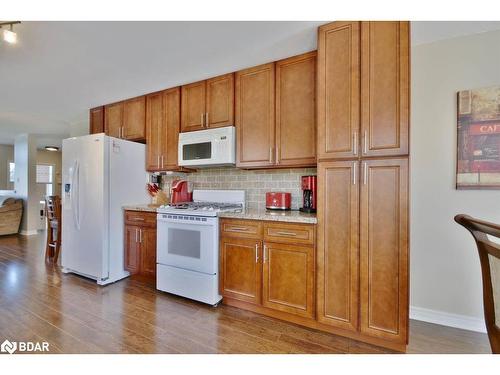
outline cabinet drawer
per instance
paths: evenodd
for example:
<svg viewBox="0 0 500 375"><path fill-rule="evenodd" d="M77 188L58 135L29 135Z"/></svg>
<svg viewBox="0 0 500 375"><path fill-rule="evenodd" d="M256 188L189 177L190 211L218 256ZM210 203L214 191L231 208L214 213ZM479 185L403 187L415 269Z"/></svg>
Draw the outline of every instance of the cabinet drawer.
<svg viewBox="0 0 500 375"><path fill-rule="evenodd" d="M295 224L273 223L264 223L264 240L266 241L282 243L301 244L314 244L314 239L315 229L313 225L309 224Z"/></svg>
<svg viewBox="0 0 500 375"><path fill-rule="evenodd" d="M140 226L151 226L156 227L156 213L152 212L133 211L127 210L125 212L125 224L132 224Z"/></svg>
<svg viewBox="0 0 500 375"><path fill-rule="evenodd" d="M220 224L221 232L221 236L239 237L244 238L249 238L260 239L262 236L262 223L258 221L240 220L236 220L231 219L227 220L221 220Z"/></svg>

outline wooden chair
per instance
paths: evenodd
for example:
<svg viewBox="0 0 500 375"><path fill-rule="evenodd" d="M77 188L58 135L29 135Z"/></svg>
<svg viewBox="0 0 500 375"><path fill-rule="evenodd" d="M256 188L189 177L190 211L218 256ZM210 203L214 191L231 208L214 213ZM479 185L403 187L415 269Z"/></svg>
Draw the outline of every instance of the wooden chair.
<svg viewBox="0 0 500 375"><path fill-rule="evenodd" d="M45 209L47 221L47 239L46 246L45 259L52 259L53 263L56 264L59 256L61 244L61 201L59 196L47 196L45 199Z"/></svg>
<svg viewBox="0 0 500 375"><path fill-rule="evenodd" d="M492 241L487 235L500 239L500 225L495 224L473 218L467 215L457 215L454 220L467 229L472 235L476 242L479 254L482 273L483 295L484 312L486 325L491 348L494 354L500 353L500 244Z"/></svg>

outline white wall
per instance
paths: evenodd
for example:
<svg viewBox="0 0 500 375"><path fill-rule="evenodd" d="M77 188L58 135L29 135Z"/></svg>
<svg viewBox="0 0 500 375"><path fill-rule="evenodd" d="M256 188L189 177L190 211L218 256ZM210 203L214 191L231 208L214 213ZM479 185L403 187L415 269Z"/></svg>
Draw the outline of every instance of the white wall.
<svg viewBox="0 0 500 375"><path fill-rule="evenodd" d="M36 192L37 188L36 183L36 158L37 150L36 137L28 134L16 135L14 148L15 170L15 180L14 184L15 190L15 194L24 200L24 205L23 216L21 226L21 234L28 234L26 235L36 234L39 224L39 200Z"/></svg>
<svg viewBox="0 0 500 375"><path fill-rule="evenodd" d="M456 91L500 84L500 31L496 31L451 39L434 43L416 46L412 50L411 182L411 256L410 293L411 317L471 329L484 330L480 266L474 241L467 231L453 221L454 214L463 213L500 224L500 191L474 190L455 190L455 181L457 120L456 115Z"/></svg>
<svg viewBox="0 0 500 375"><path fill-rule="evenodd" d="M13 183L9 182L9 178L8 169L9 162L14 160L14 145L0 145L0 189L5 190L13 190Z"/></svg>

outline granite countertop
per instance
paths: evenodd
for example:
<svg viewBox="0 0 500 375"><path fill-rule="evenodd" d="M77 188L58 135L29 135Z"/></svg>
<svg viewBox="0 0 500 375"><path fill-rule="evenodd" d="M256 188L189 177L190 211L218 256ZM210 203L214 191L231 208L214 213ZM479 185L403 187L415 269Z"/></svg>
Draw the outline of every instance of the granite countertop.
<svg viewBox="0 0 500 375"><path fill-rule="evenodd" d="M157 207L150 207L146 204L138 204L136 205L126 205L122 207L124 209L122 210L136 211L155 212L157 212Z"/></svg>
<svg viewBox="0 0 500 375"><path fill-rule="evenodd" d="M303 223L316 224L317 222L316 214L303 213L297 210L285 211L273 211L265 210L247 209L240 212L222 212L217 215L221 218L226 218L243 219L256 220L275 221L290 222Z"/></svg>

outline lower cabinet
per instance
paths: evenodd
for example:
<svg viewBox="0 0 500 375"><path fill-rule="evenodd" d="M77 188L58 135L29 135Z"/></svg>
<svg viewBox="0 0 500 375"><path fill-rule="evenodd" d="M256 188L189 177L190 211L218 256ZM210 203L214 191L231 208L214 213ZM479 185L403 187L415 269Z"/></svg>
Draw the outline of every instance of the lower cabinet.
<svg viewBox="0 0 500 375"><path fill-rule="evenodd" d="M363 337L370 337L403 345L407 343L408 333L408 160L404 158L376 160L320 162L318 166L318 232L317 297L318 321L326 325L355 332Z"/></svg>
<svg viewBox="0 0 500 375"><path fill-rule="evenodd" d="M306 244L292 245L287 242L303 234L303 228L307 228L309 232L314 233L314 226L310 224L301 225L282 223L277 224L250 220L242 220L222 219L220 225L221 229L220 246L220 292L224 297L249 303L274 310L300 316L314 318L314 277L315 273L314 236L309 236ZM265 240L265 235L271 230L281 233L282 238L278 238L272 242Z"/></svg>
<svg viewBox="0 0 500 375"><path fill-rule="evenodd" d="M259 304L261 301L262 269L260 261L261 244L261 240L246 239L242 238L224 237L220 243L220 251L221 271L220 288L224 296L237 299L248 302Z"/></svg>
<svg viewBox="0 0 500 375"><path fill-rule="evenodd" d="M290 313L307 317L313 317L314 309L314 248L310 246L298 246L265 242L263 249L263 295L262 306Z"/></svg>
<svg viewBox="0 0 500 375"><path fill-rule="evenodd" d="M155 282L156 276L156 214L152 212L125 211L124 244L124 268L133 275L150 282Z"/></svg>

